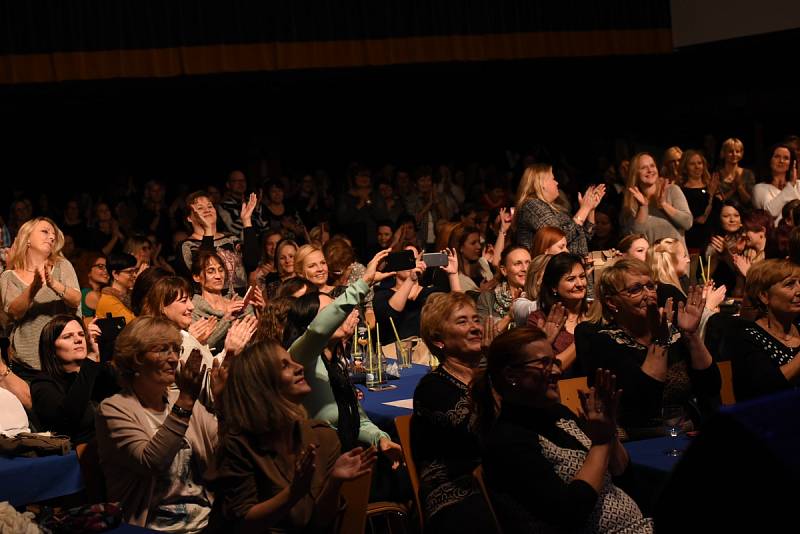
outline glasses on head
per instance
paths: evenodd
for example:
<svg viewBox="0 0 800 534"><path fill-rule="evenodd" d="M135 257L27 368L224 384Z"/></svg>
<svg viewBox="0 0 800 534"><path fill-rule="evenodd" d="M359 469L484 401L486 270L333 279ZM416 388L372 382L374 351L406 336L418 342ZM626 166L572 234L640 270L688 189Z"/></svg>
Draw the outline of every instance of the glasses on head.
<svg viewBox="0 0 800 534"><path fill-rule="evenodd" d="M167 359L171 354L180 355L181 351L181 346L176 344L171 345L167 345L157 346L148 351L148 352L157 356L161 359Z"/></svg>
<svg viewBox="0 0 800 534"><path fill-rule="evenodd" d="M106 264L95 264L91 267L94 268L105 271L107 270L107 268Z"/></svg>
<svg viewBox="0 0 800 534"><path fill-rule="evenodd" d="M563 363L558 358L552 357L542 357L540 358L535 358L514 364L509 366L513 368L528 368L542 370L548 370L554 366L560 369Z"/></svg>
<svg viewBox="0 0 800 534"><path fill-rule="evenodd" d="M644 284L640 283L634 284L630 286L619 291L619 293L623 293L631 297L641 296L645 290L651 292L655 292L657 289L657 284L653 281Z"/></svg>

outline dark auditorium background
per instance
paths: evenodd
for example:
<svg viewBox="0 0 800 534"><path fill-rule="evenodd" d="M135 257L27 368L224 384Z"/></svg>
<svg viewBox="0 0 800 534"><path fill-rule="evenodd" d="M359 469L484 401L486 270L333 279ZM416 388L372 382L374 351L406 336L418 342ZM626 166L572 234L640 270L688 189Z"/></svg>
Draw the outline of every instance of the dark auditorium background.
<svg viewBox="0 0 800 534"><path fill-rule="evenodd" d="M534 2L518 0L372 2L365 0L266 2L176 2L109 0L0 2L0 175L4 206L15 189L58 192L66 183L92 190L120 176L220 184L229 170L239 166L256 178L324 169L341 180L348 162L358 161L376 168L389 161L409 168L419 163L504 164L505 150L527 153L541 151L568 165L581 180L598 180L600 158L615 159L626 147L659 150L666 146L704 147L706 134L720 140L733 136L744 139L747 165L762 170L766 147L788 134L800 132L797 81L799 29L784 28L703 42L676 45L678 15L692 21L691 3L659 1ZM797 3L768 1L777 19L797 20ZM732 24L723 14L724 2L705 7L704 17L719 9L719 27Z"/></svg>

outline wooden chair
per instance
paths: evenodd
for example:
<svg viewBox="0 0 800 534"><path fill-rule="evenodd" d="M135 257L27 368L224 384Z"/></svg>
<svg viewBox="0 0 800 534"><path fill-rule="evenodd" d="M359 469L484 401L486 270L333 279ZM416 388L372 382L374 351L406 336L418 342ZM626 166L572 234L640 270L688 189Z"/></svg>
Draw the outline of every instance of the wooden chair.
<svg viewBox="0 0 800 534"><path fill-rule="evenodd" d="M104 476L100 465L98 448L96 440L94 439L87 443L80 444L75 447L84 483L88 503L92 504L105 502L105 487Z"/></svg>
<svg viewBox="0 0 800 534"><path fill-rule="evenodd" d="M721 392L720 392L722 404L727 405L735 404L736 402L733 387L731 361L719 361L717 364L721 375L722 383Z"/></svg>
<svg viewBox="0 0 800 534"><path fill-rule="evenodd" d="M586 377L577 377L575 378L559 380L558 383L558 388L562 404L566 406L577 415L579 415L581 411L580 399L578 395L578 390L588 391L589 388Z"/></svg>
<svg viewBox="0 0 800 534"><path fill-rule="evenodd" d="M345 500L345 508L339 519L338 533L343 534L364 534L367 519L371 522L379 517L388 516L386 523L389 531L391 528L391 517L398 518L403 526L403 532L407 532L407 523L408 509L400 503L382 501L370 503L369 498L372 479L371 473L355 480L347 481L342 484L341 493Z"/></svg>
<svg viewBox="0 0 800 534"><path fill-rule="evenodd" d="M496 514L483 478L483 468L480 464L473 472L473 476L483 496L494 521L497 533L502 534L503 531Z"/></svg>
<svg viewBox="0 0 800 534"><path fill-rule="evenodd" d="M420 487L419 476L413 458L411 446L411 415L403 415L395 418L395 424L407 469L414 496L415 508L419 518L420 528L420 532L424 532L424 518L419 493Z"/></svg>

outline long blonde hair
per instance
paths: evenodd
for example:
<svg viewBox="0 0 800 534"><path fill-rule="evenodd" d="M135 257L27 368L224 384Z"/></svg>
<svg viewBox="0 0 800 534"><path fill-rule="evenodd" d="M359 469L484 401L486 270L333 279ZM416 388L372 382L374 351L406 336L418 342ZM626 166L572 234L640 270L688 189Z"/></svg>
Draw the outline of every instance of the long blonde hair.
<svg viewBox="0 0 800 534"><path fill-rule="evenodd" d="M638 187L639 169L639 162L644 157L650 157L655 164L655 159L650 153L644 152L640 152L633 156L630 161L629 170L626 186L624 191L622 217L635 217L638 212L639 205L630 192L630 188ZM656 200L651 199L651 204Z"/></svg>
<svg viewBox="0 0 800 534"><path fill-rule="evenodd" d="M543 186L543 182L548 173L552 173L552 166L547 164L537 163L527 167L523 174L517 189L515 200L515 213L512 222L512 228L516 228L517 218L521 208L525 202L531 199L538 199L548 203L555 209L559 209L551 203L545 200Z"/></svg>
<svg viewBox="0 0 800 534"><path fill-rule="evenodd" d="M64 258L62 251L64 244L64 235L53 220L47 217L36 217L26 222L20 227L12 247L12 251L8 259L8 265L10 269L24 269L27 250L30 237L35 227L38 223L43 221L49 224L53 227L55 234L55 242L48 260L54 265Z"/></svg>
<svg viewBox="0 0 800 534"><path fill-rule="evenodd" d="M685 248L682 242L673 238L664 238L651 247L648 252L648 262L652 270L655 280L660 283L669 284L674 286L684 294L679 277L676 271L676 267L678 263L678 257L682 249Z"/></svg>

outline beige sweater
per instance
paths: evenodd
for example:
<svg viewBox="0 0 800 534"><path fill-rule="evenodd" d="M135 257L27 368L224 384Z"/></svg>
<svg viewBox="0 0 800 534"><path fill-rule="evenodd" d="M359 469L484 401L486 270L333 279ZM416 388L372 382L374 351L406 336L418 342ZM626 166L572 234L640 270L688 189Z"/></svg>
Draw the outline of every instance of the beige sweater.
<svg viewBox="0 0 800 534"><path fill-rule="evenodd" d="M156 503L151 502L157 476L161 473L168 471L185 438L190 442L194 458L198 463L200 473L204 473L212 458L213 449L217 439L217 421L199 402L195 404L192 416L187 423L170 413L157 432L153 434L143 406L132 392L124 391L105 400L100 404L96 417L96 430L100 460L106 484L108 501L121 503L125 522L139 526L145 526L150 508ZM170 407L177 401L178 391L168 391L168 398Z"/></svg>

